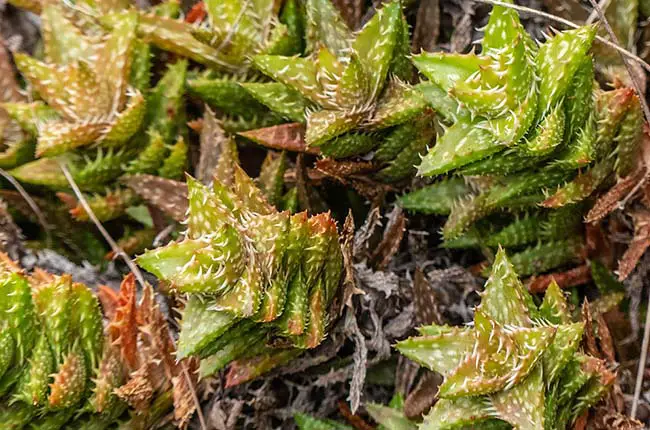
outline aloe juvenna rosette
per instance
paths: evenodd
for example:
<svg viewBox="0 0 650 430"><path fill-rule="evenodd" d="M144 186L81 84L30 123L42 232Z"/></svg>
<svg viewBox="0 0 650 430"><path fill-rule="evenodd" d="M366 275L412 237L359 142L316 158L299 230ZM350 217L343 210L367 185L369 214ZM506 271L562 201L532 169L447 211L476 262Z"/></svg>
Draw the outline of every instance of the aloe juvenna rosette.
<svg viewBox="0 0 650 430"><path fill-rule="evenodd" d="M176 425L185 428L194 411L194 403L187 400L191 394L187 387L195 382L181 377L182 365L192 366L187 361L177 362L167 323L157 303L151 285L144 286L140 302L136 298L136 286L133 274L124 278L119 293L108 287L101 287L98 295L86 286L73 281L70 275L55 276L39 269L28 275L5 255L0 253L0 418L3 428L15 430L27 429L96 430L137 430L157 427L163 421L169 423L168 414L173 411ZM105 315L100 312L99 296Z"/></svg>
<svg viewBox="0 0 650 430"><path fill-rule="evenodd" d="M278 115L294 123L241 132L241 136L265 146L277 148L283 144L280 137L291 129L298 134L301 151L319 152L325 156L335 158L347 158L362 155L369 156L374 149L377 155L372 158L376 165L377 179L387 182L399 181L414 174L414 166L434 136L433 119L427 113L421 121L415 121L414 117L427 111L425 102L421 95L406 83L411 77L412 67L407 59L410 50L408 25L403 15L400 1L391 1L382 6L358 33L354 34L346 25L333 5L327 0L311 0L306 2L308 51L305 56L293 56L262 54L253 57L253 66L275 82L243 83L243 87L256 99Z"/></svg>
<svg viewBox="0 0 650 430"><path fill-rule="evenodd" d="M555 283L550 284L542 303L538 306L519 280L504 251L499 250L483 293L481 303L474 311L474 325L463 327L436 325L419 327L420 335L397 343L397 349L403 354L424 366L443 375L445 379L439 388L439 400L424 418L421 429L447 430L463 428L513 428L517 430L564 430L607 392L615 377L603 361L582 351L581 342L584 328L583 322L572 322L569 306L563 293Z"/></svg>
<svg viewBox="0 0 650 430"><path fill-rule="evenodd" d="M40 271L28 276L17 268L6 256L2 255L0 278L0 352L0 416L4 425L12 429L20 429L31 424L33 428L62 428L69 422L83 423L87 416L80 418L85 412L95 416L98 422L112 423L125 409L117 402L113 402L110 407L98 410L96 400L99 380L104 377L120 382L122 376L118 368L110 376L103 364L110 349L104 347L102 316L97 299L86 286L72 281L69 275L55 276Z"/></svg>
<svg viewBox="0 0 650 430"><path fill-rule="evenodd" d="M178 357L196 356L201 358L200 375L211 375L237 359L230 367L229 381L231 385L250 379L298 355L302 350L316 347L324 339L330 321L328 312L338 287L342 265L342 256L335 222L327 212L309 217L306 213L279 212L267 202L262 193L239 166L235 166L233 180L229 186L215 178L212 189L188 176L188 201L187 231L184 239L147 252L137 257L138 264L155 275L180 297L185 298L178 343Z"/></svg>
<svg viewBox="0 0 650 430"><path fill-rule="evenodd" d="M84 194L90 207L102 223L124 216L133 207L139 204L138 196L116 183L116 179L126 174L146 173L181 180L188 163L188 148L184 122L184 95L188 62L181 60L168 66L154 87L150 88L152 62L151 47L136 38L140 18L136 11L118 7L101 10L108 16L114 16L117 24L108 31L79 16L77 11L62 3L47 1L40 6L43 38L44 58L40 59L21 53L15 53L15 64L27 83L25 90L29 97L20 96L6 52L0 53L0 65L7 75L0 84L6 97L1 107L7 147L0 162L19 181L30 186L30 190L48 199L46 211L64 212L67 208L75 221L88 222L89 217L74 195L67 191L70 187L61 169L62 164L67 165L74 180ZM135 233L123 239L146 238L145 230L134 227ZM56 219L51 219L56 231L70 230ZM64 205L57 201L49 190L56 190ZM71 242L76 235L70 234L65 242ZM133 225L133 218L126 223Z"/></svg>
<svg viewBox="0 0 650 430"><path fill-rule="evenodd" d="M501 245L524 251L512 256L513 262L522 276L536 274L584 260L580 216L589 206L583 202L617 176L624 177L634 169L634 159L639 150L642 125L640 102L632 89L622 88L606 91L598 89L594 79L592 59L589 53L596 29L588 26L555 34L538 47L523 28L515 11L504 6L495 6L486 26L481 54L425 53L413 56L414 65L430 80L417 86L437 113L446 120L447 128L419 165L419 174L428 176L449 174L458 176L443 179L403 197L400 202L407 209L450 216L443 229L444 246L457 248Z"/></svg>

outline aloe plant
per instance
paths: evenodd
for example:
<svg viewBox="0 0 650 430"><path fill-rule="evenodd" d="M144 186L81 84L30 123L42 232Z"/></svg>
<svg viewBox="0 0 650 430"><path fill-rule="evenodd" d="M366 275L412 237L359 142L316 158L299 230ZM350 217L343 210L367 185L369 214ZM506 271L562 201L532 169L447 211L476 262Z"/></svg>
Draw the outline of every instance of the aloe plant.
<svg viewBox="0 0 650 430"><path fill-rule="evenodd" d="M0 254L0 414L5 429L78 429L99 430L108 429L131 430L155 427L168 419L164 416L173 411L177 424L184 428L194 412L194 403L188 400L187 384L182 378L182 365L176 363L167 324L155 300L151 286L145 286L140 303L136 299L136 289L133 274L126 277L118 294L106 286L100 295L106 315L102 314L97 295L85 285L72 281L70 275L54 276L37 268L32 274L25 273L4 254Z"/></svg>
<svg viewBox="0 0 650 430"><path fill-rule="evenodd" d="M165 282L174 293L185 299L179 337L177 358L195 356L201 358L200 371L201 376L210 375L230 364L228 383L232 385L251 379L296 356L306 349L317 347L325 337L330 320L329 308L338 288L342 262L336 226L329 214L324 213L310 217L305 213L279 212L267 202L260 190L239 166L234 165L232 182L228 185L216 177L211 188L190 177L188 181L188 202L187 233L183 239L144 253L137 257L138 264Z"/></svg>
<svg viewBox="0 0 650 430"><path fill-rule="evenodd" d="M311 0L306 3L307 25L307 54L299 57L293 56L262 54L253 57L253 66L275 82L246 83L241 84L252 96L271 110L292 123L243 132L239 134L261 145L319 153L331 158L346 158L368 154L375 149L376 179L389 182L399 181L412 175L419 156L434 137L434 121L429 112L416 122L413 118L427 110L423 98L405 82L411 79L412 67L406 59L410 49L408 26L402 13L400 3L396 1L385 4L356 35L346 26L335 7L328 1ZM299 143L295 148L289 148L282 138L287 129L296 131Z"/></svg>
<svg viewBox="0 0 650 430"><path fill-rule="evenodd" d="M625 87L603 92L595 84L590 49L596 30L592 25L558 33L537 47L523 27L515 10L502 6L494 6L485 30L481 54L424 53L413 56L414 64L430 81L417 85L434 110L446 120L446 130L419 165L419 174L426 176L453 174L459 176L442 179L402 197L401 204L408 209L449 216L443 229L444 247L530 247L511 257L521 276L535 274L584 260L580 217L589 206L582 203L616 176L624 177L634 170L640 143L643 119L639 101L633 90Z"/></svg>
<svg viewBox="0 0 650 430"><path fill-rule="evenodd" d="M474 325L467 327L455 327L436 325L419 327L420 335L398 343L396 347L403 354L426 367L441 373L445 378L439 389L439 400L424 418L420 428L442 430L471 426L475 428L564 429L607 392L615 377L602 360L583 351L580 345L585 327L582 322L572 322L570 308L563 293L555 283L550 284L542 303L538 306L518 279L515 271L503 250L499 250L479 306L474 311Z"/></svg>
<svg viewBox="0 0 650 430"><path fill-rule="evenodd" d="M187 134L184 127L184 94L187 63L182 60L170 65L154 87L150 89L151 59L150 47L137 39L139 16L135 11L118 8L104 10L105 16L113 16L117 23L108 33L97 25L90 27L65 5L54 2L46 2L38 8L42 18L44 57L43 61L18 52L14 56L16 66L26 80L33 102L21 97L2 100L3 118L11 119L5 132L13 134L8 141L7 157L20 145L28 145L30 151L12 160L10 173L21 182L41 191L44 196L50 198L50 205L57 205L47 189L56 191L74 219L83 222L90 220L88 215L72 194L67 191L70 187L61 169L64 163L100 221L109 221L125 215L129 209L139 204L138 196L118 184L117 179L127 174L148 173L181 180L188 163ZM11 96L18 90L10 81L14 72L7 68L6 95ZM14 131L18 123L23 130Z"/></svg>

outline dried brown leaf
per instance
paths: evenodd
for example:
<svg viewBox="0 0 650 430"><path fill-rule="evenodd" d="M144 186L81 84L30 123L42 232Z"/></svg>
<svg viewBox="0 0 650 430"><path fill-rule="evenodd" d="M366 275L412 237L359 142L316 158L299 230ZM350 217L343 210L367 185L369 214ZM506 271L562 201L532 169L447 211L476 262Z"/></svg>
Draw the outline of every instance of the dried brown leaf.
<svg viewBox="0 0 650 430"><path fill-rule="evenodd" d="M401 207L396 206L389 217L389 221L385 229L382 240L371 255L371 260L377 269L382 270L386 268L395 254L399 249L402 239L403 239L406 225L406 218Z"/></svg>
<svg viewBox="0 0 650 430"><path fill-rule="evenodd" d="M259 129L242 132L237 134L263 146L273 149L304 153L318 154L321 152L316 148L307 146L305 140L305 125L298 123L288 123Z"/></svg>
<svg viewBox="0 0 650 430"><path fill-rule="evenodd" d="M365 4L365 0L332 0L333 3L340 12L341 16L351 30L356 30L360 28Z"/></svg>
<svg viewBox="0 0 650 430"><path fill-rule="evenodd" d="M594 334L592 313L590 307L588 300L584 300L581 313L581 319L584 325L584 342L587 353L593 357L601 357L600 351L596 344L596 340Z"/></svg>
<svg viewBox="0 0 650 430"><path fill-rule="evenodd" d="M602 406L596 409L595 416L593 420L589 423L593 426L594 430L642 430L646 428L643 423L625 414L616 411L612 411L610 408Z"/></svg>
<svg viewBox="0 0 650 430"><path fill-rule="evenodd" d="M200 138L200 155L198 164L196 168L195 175L198 180L205 184L209 184L212 180L214 174L222 154L229 151L234 143L231 137L227 135L214 113L207 107L206 107L202 123ZM232 171L229 175L219 175L221 176L228 176L232 179ZM223 180L228 179L225 177L218 179Z"/></svg>
<svg viewBox="0 0 650 430"><path fill-rule="evenodd" d="M440 32L440 9L439 0L424 0L420 2L417 12L416 22L412 37L412 52L419 52L422 50L431 52L435 50Z"/></svg>
<svg viewBox="0 0 650 430"><path fill-rule="evenodd" d="M141 344L140 351L142 357L141 362L151 363L150 373L159 371L163 377L158 380L156 385L167 386L175 375L180 372L176 369L179 367L174 358L175 348L170 337L169 329L166 321L156 301L152 286L148 284L143 289L142 299L140 304L137 308L137 319L139 326Z"/></svg>
<svg viewBox="0 0 650 430"><path fill-rule="evenodd" d="M131 407L139 411L143 412L148 410L154 395L155 391L151 382L148 365L145 363L137 370L129 375L127 383L116 389L114 393Z"/></svg>
<svg viewBox="0 0 650 430"><path fill-rule="evenodd" d="M133 274L128 274L121 283L117 304L114 317L110 321L108 327L108 332L111 343L119 349L121 358L129 370L135 370L139 365L138 352L138 330L137 315L136 292L135 278Z"/></svg>
<svg viewBox="0 0 650 430"><path fill-rule="evenodd" d="M588 18L589 14L585 7L582 6L579 0L544 0L543 2L547 9L553 14L572 21L575 22L583 22Z"/></svg>
<svg viewBox="0 0 650 430"><path fill-rule="evenodd" d="M636 266L638 262L650 245L650 210L644 209L632 212L631 214L634 220L634 236L623 256L619 262L618 269L619 280L625 280Z"/></svg>
<svg viewBox="0 0 650 430"><path fill-rule="evenodd" d="M635 173L618 181L610 190L599 198L588 213L585 220L586 222L591 223L601 220L619 207L622 201L643 178L646 172L640 170Z"/></svg>
<svg viewBox="0 0 650 430"><path fill-rule="evenodd" d="M347 182L362 196L369 200L375 206L379 205L385 194L394 190L394 188L386 184L379 183L366 177L355 176L348 178Z"/></svg>
<svg viewBox="0 0 650 430"><path fill-rule="evenodd" d="M455 19L453 33L451 37L450 46L452 52L461 52L465 51L467 47L471 45L473 25L472 20L472 13L471 9L464 12L460 19Z"/></svg>
<svg viewBox="0 0 650 430"><path fill-rule="evenodd" d="M194 359L184 360L187 366L192 379L190 381L182 371L172 379L173 389L174 416L177 426L183 429L186 428L189 422L196 410L196 403L194 399L195 390L194 389L198 381L198 361Z"/></svg>
<svg viewBox="0 0 650 430"><path fill-rule="evenodd" d="M404 412L407 417L411 419L419 419L433 406L437 398L438 387L442 383L442 379L439 374L429 371L425 371L415 388L409 394L404 403Z"/></svg>
<svg viewBox="0 0 650 430"><path fill-rule="evenodd" d="M342 283L343 288L339 289L339 296L338 305L332 307L338 306L338 309L334 309L332 313L341 317L344 306L350 309L354 308L352 300L355 294L363 294L363 291L357 288L356 284L355 273L353 266L353 257L354 235L355 228L353 214L349 211L344 223L343 228L339 236L339 241L342 251L344 267L344 274Z"/></svg>
<svg viewBox="0 0 650 430"><path fill-rule="evenodd" d="M316 169L322 172L326 175L342 180L344 178L352 175L369 173L373 171L377 168L372 162L368 161L337 160L329 158L325 158L317 161L316 164Z"/></svg>
<svg viewBox="0 0 650 430"><path fill-rule="evenodd" d="M553 279L557 282L560 288L567 288L588 283L591 279L591 271L588 265L582 265L563 272L559 272L538 276L534 276L528 279L526 283L528 290L532 293L543 293L547 288Z"/></svg>
<svg viewBox="0 0 650 430"><path fill-rule="evenodd" d="M354 429L361 430L374 430L374 427L369 424L361 417L353 413L352 412L347 404L343 401L339 401L338 404L339 412L343 417Z"/></svg>
<svg viewBox="0 0 650 430"><path fill-rule="evenodd" d="M427 278L419 267L415 271L413 283L413 302L415 310L415 316L418 325L443 324L443 319L439 312L435 294Z"/></svg>
<svg viewBox="0 0 650 430"><path fill-rule="evenodd" d="M98 298L100 302L105 316L109 321L114 319L116 314L119 303L119 295L117 291L108 286L104 285L100 285L98 288Z"/></svg>
<svg viewBox="0 0 650 430"><path fill-rule="evenodd" d="M610 365L614 365L616 362L616 357L614 343L610 332L606 322L602 314L599 312L596 316L597 331L598 335L600 349L605 359Z"/></svg>
<svg viewBox="0 0 650 430"><path fill-rule="evenodd" d="M143 199L173 219L179 222L184 221L188 205L187 198L187 187L185 183L159 177L153 175L139 174L126 177L122 179L123 183L135 191Z"/></svg>

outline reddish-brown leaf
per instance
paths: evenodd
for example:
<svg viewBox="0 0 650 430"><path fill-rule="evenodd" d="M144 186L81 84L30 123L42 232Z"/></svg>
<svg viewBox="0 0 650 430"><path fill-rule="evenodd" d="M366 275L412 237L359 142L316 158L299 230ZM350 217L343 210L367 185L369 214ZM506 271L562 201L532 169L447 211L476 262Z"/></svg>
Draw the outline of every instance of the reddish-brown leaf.
<svg viewBox="0 0 650 430"><path fill-rule="evenodd" d="M599 348L597 347L596 340L594 335L593 320L589 303L586 299L583 303L581 314L581 319L584 325L584 342L587 353L594 357L600 358L601 356Z"/></svg>
<svg viewBox="0 0 650 430"><path fill-rule="evenodd" d="M167 323L156 301L152 286L147 284L143 290L142 300L140 304L137 308L137 319L139 326L141 343L140 352L145 355L141 361L151 363L151 373L158 371L163 377L160 382L162 386L167 386L178 372L178 365L174 358L175 348L172 342Z"/></svg>
<svg viewBox="0 0 650 430"><path fill-rule="evenodd" d="M369 424L361 417L357 415L352 413L347 403L342 400L338 402L338 408L340 413L347 422L354 428L358 430L374 430L374 427Z"/></svg>
<svg viewBox="0 0 650 430"><path fill-rule="evenodd" d="M285 150L293 152L304 152L318 155L321 151L316 148L307 146L305 140L305 128L303 124L297 123L288 123L284 124L253 130L238 133L239 135L268 148L279 150Z"/></svg>
<svg viewBox="0 0 650 430"><path fill-rule="evenodd" d="M136 369L139 363L138 354L138 332L135 277L132 273L125 277L121 284L114 316L110 321L108 327L109 336L111 343L119 349L122 360L130 370Z"/></svg>
<svg viewBox="0 0 650 430"><path fill-rule="evenodd" d="M591 279L591 272L589 266L586 265L582 265L566 271L537 276L534 276L528 279L526 283L528 290L532 293L543 293L547 288L551 281L554 279L561 288L567 288L588 283Z"/></svg>
<svg viewBox="0 0 650 430"><path fill-rule="evenodd" d="M610 332L606 322L602 314L600 313L596 315L597 332L598 334L599 345L605 359L610 365L614 365L616 363L615 350L614 343Z"/></svg>
<svg viewBox="0 0 650 430"><path fill-rule="evenodd" d="M184 20L189 23L195 23L203 21L207 17L207 13L204 2L200 1L192 6L192 7L188 12Z"/></svg>
<svg viewBox="0 0 650 430"><path fill-rule="evenodd" d="M196 409L195 394L195 387L198 381L198 360L194 359L187 359L182 361L187 367L189 379L182 370L172 379L173 389L174 418L179 428L186 428ZM179 363L179 371L182 364Z"/></svg>
<svg viewBox="0 0 650 430"><path fill-rule="evenodd" d="M422 415L428 412L435 402L437 398L438 388L442 382L442 377L438 374L427 370L422 376L413 390L409 394L404 403L404 412L406 416L412 419L418 419L422 417Z"/></svg>
<svg viewBox="0 0 650 430"><path fill-rule="evenodd" d="M586 222L591 223L601 220L619 207L621 202L643 178L646 173L645 170L640 170L635 173L618 181L610 190L599 198L588 213L585 220Z"/></svg>
<svg viewBox="0 0 650 430"><path fill-rule="evenodd" d="M119 294L115 290L108 286L104 285L100 285L98 288L98 297L103 309L105 317L110 321L114 319L117 309L119 302Z"/></svg>
<svg viewBox="0 0 650 430"><path fill-rule="evenodd" d="M145 363L137 370L129 375L128 382L115 390L116 395L124 401L131 407L139 411L143 412L148 410L154 395L155 391L150 379L150 376L147 363Z"/></svg>

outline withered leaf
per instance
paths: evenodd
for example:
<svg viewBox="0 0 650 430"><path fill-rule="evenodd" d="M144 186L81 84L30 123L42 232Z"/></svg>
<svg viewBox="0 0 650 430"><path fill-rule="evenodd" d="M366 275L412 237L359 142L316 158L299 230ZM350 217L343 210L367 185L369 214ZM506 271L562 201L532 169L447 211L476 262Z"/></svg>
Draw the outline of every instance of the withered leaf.
<svg viewBox="0 0 650 430"><path fill-rule="evenodd" d="M442 381L441 375L430 371L425 371L415 388L409 394L404 403L404 412L406 416L412 419L418 419L430 409L436 401L438 388Z"/></svg>
<svg viewBox="0 0 650 430"><path fill-rule="evenodd" d="M115 309L114 317L110 321L108 327L108 331L111 343L119 349L122 360L130 370L135 370L139 366L138 349L138 330L135 276L131 273L125 277L120 286L120 291Z"/></svg>
<svg viewBox="0 0 650 430"><path fill-rule="evenodd" d="M436 45L440 32L440 9L439 0L424 0L420 2L417 12L415 28L412 37L412 52L429 51L435 51Z"/></svg>
<svg viewBox="0 0 650 430"><path fill-rule="evenodd" d="M598 221L602 219L613 211L618 208L621 202L633 189L642 179L645 174L645 171L637 171L637 172L627 177L622 179L607 192L598 199L587 215L585 221L591 223Z"/></svg>
<svg viewBox="0 0 650 430"><path fill-rule="evenodd" d="M365 2L364 0L332 0L334 4L340 12L341 16L344 20L350 29L357 30L361 25L361 19L362 19Z"/></svg>
<svg viewBox="0 0 650 430"><path fill-rule="evenodd" d="M305 128L303 124L297 123L290 123L237 133L239 135L268 148L279 150L285 150L293 152L304 152L318 155L321 151L316 148L307 146L305 140Z"/></svg>
<svg viewBox="0 0 650 430"><path fill-rule="evenodd" d="M201 128L200 141L200 155L198 164L195 173L197 179L205 184L209 184L212 180L213 174L224 151L228 151L232 143L232 138L227 135L214 113L206 106Z"/></svg>
<svg viewBox="0 0 650 430"><path fill-rule="evenodd" d="M181 428L186 428L193 415L196 410L196 403L194 398L196 385L198 377L197 368L198 370L198 361L195 359L186 359L182 361L188 368L187 375L181 370L181 372L172 378L173 390L174 418L177 424ZM180 369L181 364L177 365Z"/></svg>
<svg viewBox="0 0 650 430"><path fill-rule="evenodd" d="M186 214L188 205L187 198L187 187L185 183L146 174L139 174L125 177L122 181L142 198L153 206L159 209L164 213L173 219L179 222L184 221Z"/></svg>
<svg viewBox="0 0 650 430"><path fill-rule="evenodd" d="M134 372L130 373L128 382L115 390L116 395L127 403L131 407L139 411L146 411L149 407L154 395L154 389L150 380L148 365L145 363L144 365Z"/></svg>
<svg viewBox="0 0 650 430"><path fill-rule="evenodd" d="M625 280L636 266L639 260L650 245L650 210L644 209L632 212L632 216L634 220L634 236L623 256L619 262L618 269L619 280Z"/></svg>
<svg viewBox="0 0 650 430"><path fill-rule="evenodd" d="M590 307L588 300L585 299L582 306L581 315L581 319L584 325L584 340L585 348L588 354L594 357L601 357L600 351L596 344L596 340L594 334L593 319Z"/></svg>
<svg viewBox="0 0 650 430"><path fill-rule="evenodd" d="M438 310L434 291L431 287L428 280L420 268L417 268L414 273L413 286L413 301L415 309L415 315L418 325L442 324L442 318Z"/></svg>
<svg viewBox="0 0 650 430"><path fill-rule="evenodd" d="M327 158L319 159L316 163L316 169L317 169L325 174L339 179L347 177L352 175L368 173L374 171L376 167L372 162L366 161L338 160Z"/></svg>
<svg viewBox="0 0 650 430"><path fill-rule="evenodd" d="M393 257L399 249L402 240L404 235L406 224L406 218L401 207L396 206L389 216L389 220L384 232L383 238L371 256L371 260L378 269L385 269Z"/></svg>
<svg viewBox="0 0 650 430"><path fill-rule="evenodd" d="M537 276L530 277L526 284L529 291L533 293L543 293L551 282L552 280L556 281L560 288L567 288L588 283L591 279L591 272L588 265L582 265L563 272L559 272Z"/></svg>

